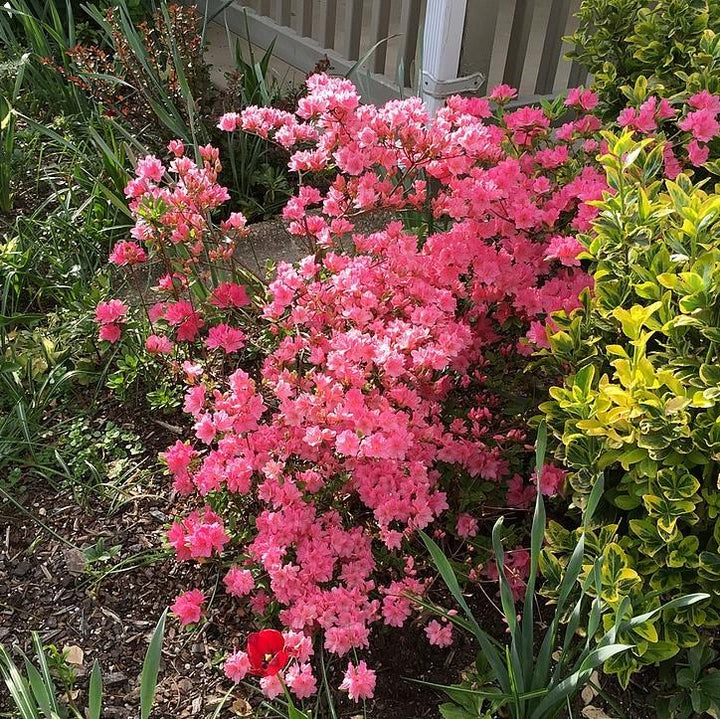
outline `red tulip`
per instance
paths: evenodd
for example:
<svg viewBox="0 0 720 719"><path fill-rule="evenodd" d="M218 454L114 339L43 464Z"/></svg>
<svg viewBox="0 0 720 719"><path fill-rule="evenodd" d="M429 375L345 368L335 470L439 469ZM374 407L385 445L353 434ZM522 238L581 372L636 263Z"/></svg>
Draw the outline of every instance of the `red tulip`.
<svg viewBox="0 0 720 719"><path fill-rule="evenodd" d="M250 665L249 673L262 677L275 675L283 669L288 662L289 656L285 649L285 641L281 632L272 628L249 634L247 642L247 653Z"/></svg>

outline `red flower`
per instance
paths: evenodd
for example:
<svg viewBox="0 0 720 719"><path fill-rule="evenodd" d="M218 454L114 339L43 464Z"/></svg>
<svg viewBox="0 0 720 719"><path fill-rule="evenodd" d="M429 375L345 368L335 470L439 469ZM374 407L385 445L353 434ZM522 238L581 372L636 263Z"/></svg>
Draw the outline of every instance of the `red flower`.
<svg viewBox="0 0 720 719"><path fill-rule="evenodd" d="M283 669L288 662L289 656L285 649L285 640L281 632L272 628L249 634L247 642L247 653L250 665L249 673L262 677L275 675Z"/></svg>

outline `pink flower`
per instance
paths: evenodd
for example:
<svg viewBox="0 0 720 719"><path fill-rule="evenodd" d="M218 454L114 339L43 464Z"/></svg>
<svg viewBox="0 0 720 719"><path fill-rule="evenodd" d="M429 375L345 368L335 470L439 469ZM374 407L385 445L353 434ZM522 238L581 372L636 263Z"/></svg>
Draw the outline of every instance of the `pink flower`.
<svg viewBox="0 0 720 719"><path fill-rule="evenodd" d="M219 308L224 309L232 307L242 307L250 303L245 287L235 283L227 282L219 285L213 290L210 303Z"/></svg>
<svg viewBox="0 0 720 719"><path fill-rule="evenodd" d="M671 145L670 144L666 144L663 149L663 155L665 174L668 179L673 180L682 172L682 167L675 154Z"/></svg>
<svg viewBox="0 0 720 719"><path fill-rule="evenodd" d="M99 332L99 339L113 343L115 343L121 338L121 330L119 326L115 324L105 324L100 327Z"/></svg>
<svg viewBox="0 0 720 719"><path fill-rule="evenodd" d="M225 662L224 667L224 672L229 679L237 684L245 678L250 668L250 664L247 653L242 651L234 652Z"/></svg>
<svg viewBox="0 0 720 719"><path fill-rule="evenodd" d="M221 116L217 125L218 129L228 132L232 132L239 126L240 120L240 116L234 112L230 112Z"/></svg>
<svg viewBox="0 0 720 719"><path fill-rule="evenodd" d="M239 212L231 212L228 218L221 222L221 229L226 232L232 230L242 232L245 228L247 221L244 215Z"/></svg>
<svg viewBox="0 0 720 719"><path fill-rule="evenodd" d="M506 115L504 119L507 126L513 133L513 140L518 143L524 145L528 144L536 137L546 132L551 122L542 109L529 106L526 106Z"/></svg>
<svg viewBox="0 0 720 719"><path fill-rule="evenodd" d="M262 677L259 682L262 691L265 696L271 700L276 698L284 693L284 690L281 675L282 674L278 673Z"/></svg>
<svg viewBox="0 0 720 719"><path fill-rule="evenodd" d="M285 672L285 681L287 685L296 697L303 699L314 695L317 691L317 683L310 664L305 663L301 665L295 663Z"/></svg>
<svg viewBox="0 0 720 719"><path fill-rule="evenodd" d="M244 346L245 335L242 331L231 327L222 323L210 328L205 344L210 349L222 348L225 353L229 354L238 350Z"/></svg>
<svg viewBox="0 0 720 719"><path fill-rule="evenodd" d="M459 515L457 520L456 531L459 536L465 538L473 537L477 535L478 525L478 520L469 514L465 513Z"/></svg>
<svg viewBox="0 0 720 719"><path fill-rule="evenodd" d="M565 103L566 106L578 108L588 113L598 105L598 97L594 92L578 87L569 90Z"/></svg>
<svg viewBox="0 0 720 719"><path fill-rule="evenodd" d="M447 647L451 645L453 641L453 628L451 623L442 624L435 620L433 620L428 623L424 630L430 643L430 644L441 647Z"/></svg>
<svg viewBox="0 0 720 719"><path fill-rule="evenodd" d="M194 589L181 594L176 597L174 603L171 607L173 614L179 619L180 623L184 626L198 622L202 614L202 605L205 599L202 591L198 589Z"/></svg>
<svg viewBox="0 0 720 719"><path fill-rule="evenodd" d="M156 182L161 182L165 169L161 161L158 158L148 155L138 161L135 169L136 175L140 180L150 180Z"/></svg>
<svg viewBox="0 0 720 719"><path fill-rule="evenodd" d="M688 157L693 165L698 166L703 165L708 160L709 154L709 148L705 145L701 145L693 138L687 146Z"/></svg>
<svg viewBox="0 0 720 719"><path fill-rule="evenodd" d="M577 258L579 254L586 249L575 237L555 235L551 238L545 259L558 259L564 266L580 266L580 262Z"/></svg>
<svg viewBox="0 0 720 719"><path fill-rule="evenodd" d="M533 320L530 324L530 328L527 333L527 338L535 345L540 348L548 348L551 346L548 337L546 325L539 321Z"/></svg>
<svg viewBox="0 0 720 719"><path fill-rule="evenodd" d="M152 334L147 337L145 343L146 350L151 354L169 354L173 348L173 344L169 338Z"/></svg>
<svg viewBox="0 0 720 719"><path fill-rule="evenodd" d="M120 299L114 299L107 302L102 302L97 305L95 312L95 320L100 324L107 324L120 322L124 321L128 308Z"/></svg>
<svg viewBox="0 0 720 719"><path fill-rule="evenodd" d="M252 573L248 570L243 570L233 566L228 572L223 579L227 592L232 595L238 597L242 597L250 593L254 589L255 585Z"/></svg>
<svg viewBox="0 0 720 719"><path fill-rule="evenodd" d="M177 157L179 157L183 155L185 151L184 143L180 139L171 140L168 144L168 150Z"/></svg>
<svg viewBox="0 0 720 719"><path fill-rule="evenodd" d="M702 109L688 113L687 116L679 121L678 125L682 130L691 132L693 138L699 142L709 142L716 136L720 130L720 125L716 118L716 112L708 109Z"/></svg>
<svg viewBox="0 0 720 719"><path fill-rule="evenodd" d="M147 254L144 249L134 242L128 241L121 241L115 245L109 257L110 262L119 266L130 266L144 262L147 258Z"/></svg>
<svg viewBox="0 0 720 719"><path fill-rule="evenodd" d="M712 94L707 90L705 89L695 94L688 99L688 104L695 109L700 110L708 110L715 114L720 113L720 97Z"/></svg>
<svg viewBox="0 0 720 719"><path fill-rule="evenodd" d="M212 556L214 552L221 554L225 545L230 539L225 531L222 519L207 506L202 514L196 511L192 512L182 522L174 522L167 534L168 541L175 548L178 561L207 558ZM167 462L167 452L165 456Z"/></svg>
<svg viewBox="0 0 720 719"><path fill-rule="evenodd" d="M506 497L506 506L510 508L526 509L532 506L536 496L536 490L533 484L526 484L521 476L516 474L508 482L508 487Z"/></svg>
<svg viewBox="0 0 720 719"><path fill-rule="evenodd" d="M543 495L550 496L556 495L562 491L567 471L553 464L544 464L541 478L541 491ZM536 473L534 473L534 478L536 482Z"/></svg>
<svg viewBox="0 0 720 719"><path fill-rule="evenodd" d="M505 104L517 96L517 90L505 84L500 84L494 87L494 88L488 97L499 104Z"/></svg>
<svg viewBox="0 0 720 719"><path fill-rule="evenodd" d="M340 686L341 690L347 691L350 697L357 702L363 699L371 699L373 698L376 681L376 675L374 671L367 668L365 661L360 661L356 667L350 662L345 673L344 678Z"/></svg>

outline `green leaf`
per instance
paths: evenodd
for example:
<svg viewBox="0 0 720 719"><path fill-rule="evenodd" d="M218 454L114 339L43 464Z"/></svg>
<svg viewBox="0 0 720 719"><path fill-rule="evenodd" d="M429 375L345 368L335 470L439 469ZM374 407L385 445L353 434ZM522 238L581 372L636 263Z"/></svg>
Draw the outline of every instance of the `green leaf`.
<svg viewBox="0 0 720 719"><path fill-rule="evenodd" d="M445 719L477 719L478 714L471 714L462 707L453 703L443 703L438 708L442 717Z"/></svg>
<svg viewBox="0 0 720 719"><path fill-rule="evenodd" d="M88 719L101 719L103 689L101 672L98 660L94 660L90 677L88 693L89 697L88 706Z"/></svg>
<svg viewBox="0 0 720 719"><path fill-rule="evenodd" d="M32 642L33 646L44 682L47 689L51 707L52 710L57 713L60 711L56 696L56 691L51 673L40 637L37 632L32 632Z"/></svg>
<svg viewBox="0 0 720 719"><path fill-rule="evenodd" d="M455 600L463 610L471 624L473 633L480 643L482 650L491 666L499 684L504 692L510 692L510 683L508 671L497 649L493 646L494 640L485 632L481 629L471 610L463 596L455 574L447 558L437 544L425 532L419 531L420 536L429 552L436 567L442 578Z"/></svg>
<svg viewBox="0 0 720 719"><path fill-rule="evenodd" d="M150 714L155 697L164 633L165 622L168 610L166 609L161 616L153 633L142 667L140 691L141 707L140 715L141 719L148 719Z"/></svg>

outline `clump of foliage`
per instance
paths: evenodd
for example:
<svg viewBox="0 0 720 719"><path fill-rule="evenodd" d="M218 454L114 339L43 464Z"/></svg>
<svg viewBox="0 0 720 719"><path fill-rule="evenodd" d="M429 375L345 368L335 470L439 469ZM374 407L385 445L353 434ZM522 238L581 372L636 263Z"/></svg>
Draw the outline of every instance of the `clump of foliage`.
<svg viewBox="0 0 720 719"><path fill-rule="evenodd" d="M77 702L78 691L68 691L74 687L75 673L65 660L65 655L52 645L44 646L37 632L32 632L32 643L35 654L35 663L18 648L17 653L22 661L19 667L10 650L0 644L0 676L7 688L9 701L22 719L46 719L51 716L60 719L100 719L103 712L103 687L102 672L98 661L94 660L84 703ZM139 689L139 719L149 719L155 699L167 613L163 612L153 632L144 658Z"/></svg>
<svg viewBox="0 0 720 719"><path fill-rule="evenodd" d="M492 531L503 618L508 627L509 642L499 645L481 628L465 598L452 565L436 542L426 535L422 537L445 584L465 616L425 604L476 638L482 649L474 666L490 670L471 672L463 684L450 687L434 684L429 685L444 690L453 701L440 706L440 713L447 719L489 719L498 715L521 719L554 719L565 714L572 701L590 681L594 670L606 662L635 648L639 630L662 611L689 607L706 598L706 594L687 595L639 616L633 615L627 596L614 606L608 603L605 587L618 569L613 551L597 557L591 565L584 565L586 534L581 534L570 559L558 590L553 615L543 636L536 636L536 595L546 523L546 515L542 492L538 490L531 530L530 571L524 593L522 615L518 615L512 588L505 570L501 532L503 517L498 520ZM540 423L536 445L536 466L537 488L541 489L547 436L545 423ZM584 525L588 525L603 493L603 483L601 479L594 486L584 514ZM580 583L579 597L573 597L576 582ZM582 637L578 630L586 619L587 626Z"/></svg>
<svg viewBox="0 0 720 719"><path fill-rule="evenodd" d="M568 40L574 46L569 56L585 66L593 77L593 87L599 94L604 108L612 118L625 105L627 92L641 76L646 80L652 92L669 98L686 91L695 92L704 89L714 92L720 91L720 48L716 33L720 32L720 6L711 0L665 0L658 2L643 0L582 0L578 14L579 28Z"/></svg>
<svg viewBox="0 0 720 719"><path fill-rule="evenodd" d="M446 528L468 539L479 535L484 503L492 497L527 508L533 500L521 418L533 410L534 377L517 372L514 386L497 380L509 367L524 368L532 341L545 339L544 318L556 308L572 309L588 279L573 256L579 248L568 234L587 225L595 210L578 200L600 196L605 178L587 164L597 121L586 115L567 124L560 139L549 128L564 106L503 111L508 95L498 94L497 125L483 121L493 115L488 100L454 98L432 122L418 98L376 107L362 106L350 81L313 76L296 113L256 107L222 116L218 126L227 133L252 132L291 150L290 168L303 180L308 172L329 172L335 179L325 192L304 183L284 211L291 232L306 244L309 255L296 266L282 264L268 289L236 261L234 247L247 232L243 215L233 211L218 223L211 218L227 201L217 149L200 147L201 164L191 159L183 142L170 142L171 161L143 157L127 190L136 223L130 240L118 243L109 260L133 277L153 263L159 267L155 295L134 306L128 297L101 302L96 312L102 340L115 347L144 330L146 350L187 388L184 409L193 417L195 441L177 443L163 455L179 493L200 495L209 506L175 522L168 537L182 560L224 555L229 593L248 598L258 615L276 616L290 630L324 628L326 649L339 655L368 646L372 624L404 625L413 608L404 591L423 591L409 552L413 533L445 514ZM359 213L385 209L399 214L379 232L353 235L355 255L341 251ZM200 618L201 591L195 590L177 606L186 624ZM520 591L526 571L524 550L509 554L515 590ZM563 473L548 467L542 490L556 495ZM444 634L430 630L431 641L444 641Z"/></svg>
<svg viewBox="0 0 720 719"><path fill-rule="evenodd" d="M720 716L720 671L717 667L718 653L713 649L709 640L705 639L687 651L686 659L678 662L672 667L669 662L662 669L661 678L666 688L659 695L656 705L658 719L687 719L698 716L709 716L715 719Z"/></svg>
<svg viewBox="0 0 720 719"><path fill-rule="evenodd" d="M661 599L704 590L712 599L685 611L663 611L661 621L648 623L636 651L612 658L605 669L618 674L624 685L641 665L664 660L699 642L699 630L720 624L720 493L718 489L720 438L720 323L717 309L720 291L720 199L682 173L672 181L660 177L662 147L647 140L637 143L627 132L621 136L606 135L609 151L602 158L612 192L595 204L599 211L591 234L584 237L587 258L593 261L594 290L568 317L555 317L561 330L550 338L551 352L567 376L563 385L550 390L552 401L541 405L559 445L557 456L571 472L568 477L575 506L584 509L598 477L605 476L605 491L592 525L594 555L615 546L617 581L603 590L611 607L629 597L635 614L656 608ZM577 534L554 524L549 529L545 576L560 576L560 566L575 546Z"/></svg>
<svg viewBox="0 0 720 719"><path fill-rule="evenodd" d="M116 348L141 333L147 350L186 390L184 408L194 421L194 440L177 443L162 455L179 493L200 495L207 506L174 523L168 536L181 561L217 557L229 567L225 587L265 618L277 618L288 630L324 631L326 649L338 655L367 647L372 625L404 626L413 608L405 593L422 594L426 583L414 565L413 533L435 522L489 554L480 529L485 504L528 510L536 496L525 444L525 424L544 392L542 377L525 371L534 345L547 345L552 313L577 309L579 292L591 284L577 257L582 248L572 235L588 230L608 181L592 159L603 143L593 93L577 89L565 101L579 114L554 131L551 125L566 111L563 102L510 111L505 106L514 91L497 89L495 110L486 99L451 98L431 121L419 99L363 107L351 82L317 75L294 113L260 106L221 116L218 126L230 134L249 132L287 148L301 187L283 211L291 233L305 243L309 255L294 266L282 263L268 288L236 261L235 246L248 233L241 213L219 214L230 196L220 182L220 152L209 145L198 148L199 162L191 159L183 141L170 141L171 161L142 157L126 190L135 222L132 238L116 244L109 260L133 278L146 267L158 266L155 293L133 307L129 297L109 299L96 308L101 340ZM504 563L513 593L522 597L530 565L527 550L516 546ZM185 624L200 620L204 596L198 588L177 599L178 615ZM354 219L363 212L387 210L397 217L377 232L357 233ZM668 118L667 106L654 99L634 121L651 134ZM555 496L563 485L564 471L549 465L542 474L541 492ZM620 546L608 549L609 583L625 577ZM325 191L304 182L315 171L334 177ZM435 624L426 631L431 643L446 644L448 629ZM667 164L660 144L653 155L656 173ZM688 152L675 160L680 169L696 157ZM355 252L342 250L351 234ZM683 119L695 110L683 106Z"/></svg>
<svg viewBox="0 0 720 719"><path fill-rule="evenodd" d="M76 44L65 53L72 62L72 72L68 73L59 65L58 70L66 75L67 81L77 85L96 103L102 106L105 112L121 115L133 128L140 129L156 124L158 118L177 123L175 132L184 125L189 128L198 107L209 104L212 90L208 66L204 60L203 17L193 5L164 4L146 20L134 25L128 6L108 7L104 14L94 13L96 23L107 34L106 41L110 46L99 44ZM196 106L187 105L191 100Z"/></svg>

